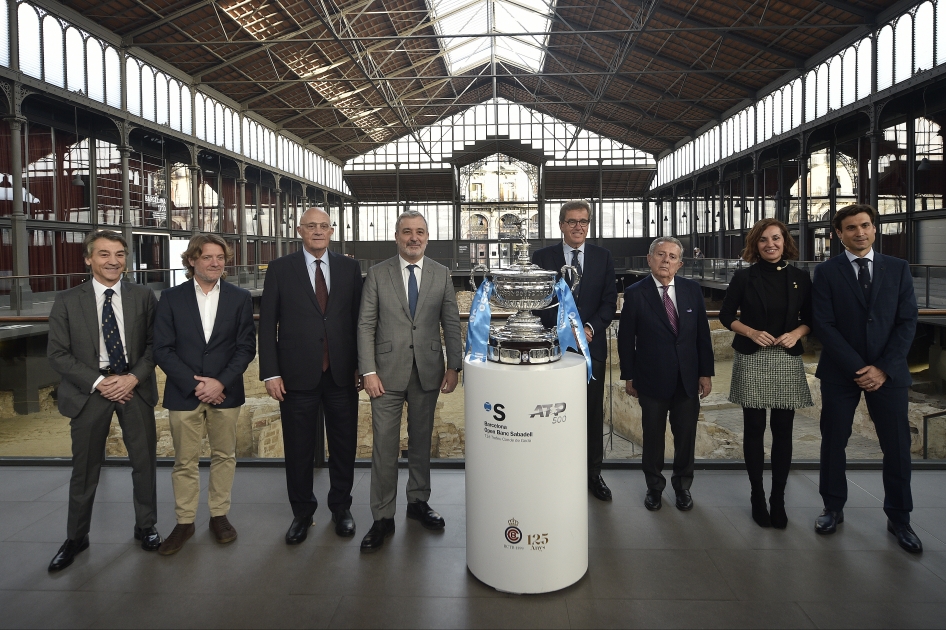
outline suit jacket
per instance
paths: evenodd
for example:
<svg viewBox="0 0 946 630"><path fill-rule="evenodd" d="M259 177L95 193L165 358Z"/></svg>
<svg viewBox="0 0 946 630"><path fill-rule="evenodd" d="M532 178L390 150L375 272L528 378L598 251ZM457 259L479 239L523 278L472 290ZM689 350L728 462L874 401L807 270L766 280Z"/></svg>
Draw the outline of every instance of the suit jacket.
<svg viewBox="0 0 946 630"><path fill-rule="evenodd" d="M370 267L366 278L358 325L358 360L361 374L376 372L386 390L406 391L411 374L412 363L416 364L422 389L428 391L440 388L445 371L443 349L441 342L441 327L446 348L447 367L459 370L462 366L462 347L458 306L450 272L447 268L425 256L415 315L412 319L399 262L399 255Z"/></svg>
<svg viewBox="0 0 946 630"><path fill-rule="evenodd" d="M739 321L750 328L761 330L765 329L768 307L766 303L762 274L766 273L757 264L735 271L728 288L719 315L721 323L731 330L732 325L736 319L736 311L740 311ZM788 304L785 314L785 331L791 331L803 324L811 327L811 279L808 273L789 264L782 271L788 275ZM731 346L742 354L753 354L761 347L747 337L736 334ZM799 357L805 350L800 340L793 348L786 349L787 354Z"/></svg>
<svg viewBox="0 0 946 630"><path fill-rule="evenodd" d="M249 292L224 281L220 282L217 311L210 340L206 342L197 300L194 280L190 280L180 285L163 291L156 309L154 328L154 359L167 376L164 395L163 406L169 410L192 411L201 404L194 391L199 383L194 375L216 378L224 385L225 400L215 407L222 408L238 407L246 401L243 374L256 354L256 334L251 296Z"/></svg>
<svg viewBox="0 0 946 630"><path fill-rule="evenodd" d="M614 264L610 251L586 242L584 253L584 263L576 303L582 324L590 324L594 332L594 336L589 348L592 358L597 361L606 362L608 352L606 330L611 323L616 310L617 295ZM559 271L566 263L562 243L540 249L533 254L533 263L544 269ZM539 312L544 325L551 328L556 325L557 308L550 308Z"/></svg>
<svg viewBox="0 0 946 630"><path fill-rule="evenodd" d="M58 407L61 414L71 418L77 417L92 394L93 385L100 376L100 322L97 311L92 280L58 294L50 314L47 354L51 367L62 376L58 391ZM125 339L125 348L128 355L129 372L135 375L139 382L135 390L145 403L152 406L157 405L157 390L152 351L152 330L156 300L150 288L122 281L121 294Z"/></svg>
<svg viewBox="0 0 946 630"><path fill-rule="evenodd" d="M870 299L866 300L857 280L853 267L844 252L816 266L812 287L813 330L823 347L816 374L822 380L840 384L852 384L858 370L870 364L884 371L889 376L884 386L909 387L912 382L907 363L907 354L914 338L918 313L912 278L906 261L875 252Z"/></svg>
<svg viewBox="0 0 946 630"><path fill-rule="evenodd" d="M260 309L259 332L259 364L261 380L280 375L287 390L309 390L318 387L322 374L321 368L324 343L328 344L332 375L337 386L353 385L357 366L356 325L362 293L361 267L354 259L329 251L330 293L325 314L320 309L306 267L304 253L300 250L269 262Z"/></svg>
<svg viewBox="0 0 946 630"><path fill-rule="evenodd" d="M641 395L664 400L673 398L680 378L689 398L698 395L698 377L714 375L714 357L707 316L701 288L697 282L676 276L674 281L678 316L679 335L674 335L654 278L649 275L625 290L625 299L620 319L618 342L622 380L633 380L633 385Z"/></svg>

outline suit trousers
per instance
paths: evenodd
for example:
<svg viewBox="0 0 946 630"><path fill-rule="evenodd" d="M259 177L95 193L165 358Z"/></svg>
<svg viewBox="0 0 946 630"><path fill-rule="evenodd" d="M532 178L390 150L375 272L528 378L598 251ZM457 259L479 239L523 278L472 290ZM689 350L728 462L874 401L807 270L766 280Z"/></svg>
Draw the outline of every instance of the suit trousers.
<svg viewBox="0 0 946 630"><path fill-rule="evenodd" d="M700 407L699 396L688 397L681 382L679 382L673 398L664 400L653 398L640 394L639 401L642 412L642 427L643 437L642 467L648 489L662 492L666 486L666 480L662 473L664 465L666 424L668 415L674 442L674 457L671 484L675 491L691 488L694 470L696 431Z"/></svg>
<svg viewBox="0 0 946 630"><path fill-rule="evenodd" d="M407 502L428 501L431 493L430 476L430 457L434 414L439 394L439 389L427 391L422 389L415 363L412 369L407 389L403 391L386 390L382 396L371 400L372 412L373 444L370 501L373 519L394 518L397 491L400 432L403 404L407 403L408 463Z"/></svg>
<svg viewBox="0 0 946 630"><path fill-rule="evenodd" d="M833 511L840 511L847 501L846 456L845 450L852 431L854 413L863 392L869 413L875 427L883 456L884 510L891 522L908 524L913 506L910 483L911 477L910 428L908 420L908 389L883 386L875 392L864 392L856 384L838 384L821 380L822 404L820 423L822 437L819 490L826 508Z"/></svg>
<svg viewBox="0 0 946 630"><path fill-rule="evenodd" d="M221 409L202 401L195 410L189 411L169 410L169 424L175 451L175 462L171 476L177 522L181 524L194 523L199 500L200 487L199 464L203 438L206 431L211 452L211 460L208 489L208 506L211 517L227 515L230 508L232 487L236 465L236 426L242 407Z"/></svg>
<svg viewBox="0 0 946 630"><path fill-rule="evenodd" d="M149 528L156 524L156 433L154 407L146 404L136 392L131 400L123 404L110 401L96 392L88 400L78 415L70 421L73 459L73 470L70 483L67 525L67 538L79 540L89 533L94 500L102 465L105 459L105 450L113 413L117 414L132 469L133 499L136 527Z"/></svg>
<svg viewBox="0 0 946 630"><path fill-rule="evenodd" d="M603 405L604 399L606 363L592 359L592 372L593 380L588 383L587 388L587 454L588 474L590 478L596 477L601 474L603 455Z"/></svg>
<svg viewBox="0 0 946 630"><path fill-rule="evenodd" d="M307 517L315 513L318 503L313 491L313 469L316 449L323 447L318 439L319 407L324 411L326 437L329 453L328 463L330 484L328 507L333 511L351 508L351 494L354 478L354 464L357 445L357 417L358 397L353 373L342 387L336 384L330 369L322 374L319 385L313 390L288 390L280 407L281 411L288 494L294 517Z"/></svg>

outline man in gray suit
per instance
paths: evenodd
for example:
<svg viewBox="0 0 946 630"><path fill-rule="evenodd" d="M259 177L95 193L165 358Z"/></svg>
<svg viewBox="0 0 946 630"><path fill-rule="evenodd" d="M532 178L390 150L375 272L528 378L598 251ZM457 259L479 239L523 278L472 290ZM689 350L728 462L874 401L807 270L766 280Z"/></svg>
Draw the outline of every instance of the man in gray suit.
<svg viewBox="0 0 946 630"><path fill-rule="evenodd" d="M418 520L426 529L443 530L445 520L427 504L430 494L430 455L434 413L439 393L452 393L457 386L462 357L459 313L451 275L447 268L424 256L428 238L427 222L419 212L408 210L398 217L395 233L398 255L369 269L364 285L358 328L359 367L372 405L373 447L370 501L374 522L361 544L361 552L375 552L393 532L398 471L397 462L403 404L408 403L408 450L407 517ZM447 370L441 342L441 327L446 348Z"/></svg>
<svg viewBox="0 0 946 630"><path fill-rule="evenodd" d="M156 301L152 289L122 281L128 244L119 233L101 229L90 234L84 241L85 261L92 274L91 280L57 295L49 318L48 357L52 366L62 377L58 390L58 407L61 414L70 418L73 458L73 471L70 484L67 529L67 539L49 565L49 571L58 571L72 564L75 556L88 547L92 509L113 412L117 414L132 467L133 495L136 522L133 535L145 550L156 551L162 540L156 529L156 435L154 407L157 402L157 391L152 354L152 330Z"/></svg>

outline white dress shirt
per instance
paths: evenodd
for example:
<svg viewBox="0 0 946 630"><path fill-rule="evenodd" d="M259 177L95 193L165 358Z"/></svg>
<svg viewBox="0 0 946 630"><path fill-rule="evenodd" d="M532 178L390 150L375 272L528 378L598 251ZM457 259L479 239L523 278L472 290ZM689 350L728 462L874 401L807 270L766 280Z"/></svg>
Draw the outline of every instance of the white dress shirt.
<svg viewBox="0 0 946 630"><path fill-rule="evenodd" d="M99 344L100 368L109 368L110 362L102 328L102 313L106 298L105 291L110 288L114 291L111 302L117 326L125 355L126 363L130 364L124 326L122 301L121 296L121 281L117 282L114 286L108 287L102 284L94 278L91 280L95 298L97 317L97 326L99 333ZM94 393L96 387L105 377L100 375L93 384L92 392Z"/></svg>
<svg viewBox="0 0 946 630"><path fill-rule="evenodd" d="M855 278L858 278L860 269L860 265L857 261L859 257L847 250L845 250L845 254L850 262L855 274ZM862 257L869 261L868 265L868 269L871 279L873 278L873 261L874 253L872 248Z"/></svg>
<svg viewBox="0 0 946 630"><path fill-rule="evenodd" d="M409 265L413 264L418 267L414 271L414 275L417 283L418 293L421 286L424 257L415 263L410 263L401 257L399 255L399 262L405 289L405 294L408 298L409 303L409 290L408 286L410 275Z"/></svg>
<svg viewBox="0 0 946 630"><path fill-rule="evenodd" d="M317 265L316 261L316 257L307 250L303 249L304 256L307 270L313 290L315 290L316 269ZM318 259L322 261L321 266L326 285L329 295L331 290L331 282L329 256L329 251L327 248Z"/></svg>
<svg viewBox="0 0 946 630"><path fill-rule="evenodd" d="M219 279L209 293L204 293L195 277L194 282L196 293L197 303L201 319L205 340L208 343L212 334L218 308L220 292L221 292L220 283Z"/></svg>
<svg viewBox="0 0 946 630"><path fill-rule="evenodd" d="M675 278L672 278L668 286L667 292L676 312L679 316L679 307L678 309L675 293ZM661 304L663 303L663 296L664 292L662 288L662 283L652 273L652 277L657 287L657 291Z"/></svg>

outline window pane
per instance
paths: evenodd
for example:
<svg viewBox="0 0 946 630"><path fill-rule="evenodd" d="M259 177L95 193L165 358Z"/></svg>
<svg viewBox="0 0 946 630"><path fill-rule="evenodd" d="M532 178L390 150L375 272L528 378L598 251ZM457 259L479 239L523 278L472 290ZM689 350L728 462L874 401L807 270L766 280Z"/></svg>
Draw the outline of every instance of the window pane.
<svg viewBox="0 0 946 630"><path fill-rule="evenodd" d="M140 72L139 65L135 59L131 57L126 57L126 78L127 84L126 88L127 98L127 109L129 113L137 116L141 116L140 83Z"/></svg>
<svg viewBox="0 0 946 630"><path fill-rule="evenodd" d="M200 139L206 139L205 130L204 99L202 95L198 93L195 98L195 112L194 116L195 124L195 135Z"/></svg>
<svg viewBox="0 0 946 630"><path fill-rule="evenodd" d="M805 76L805 122L813 121L816 116L817 75L817 71L813 70Z"/></svg>
<svg viewBox="0 0 946 630"><path fill-rule="evenodd" d="M181 105L182 111L181 116L182 126L181 131L186 134L192 134L192 94L190 88L185 85L181 85Z"/></svg>
<svg viewBox="0 0 946 630"><path fill-rule="evenodd" d="M871 74L870 69L872 65L871 53L872 47L872 40L868 37L861 41L858 47L858 63L857 98L860 99L869 96L872 88L871 83Z"/></svg>
<svg viewBox="0 0 946 630"><path fill-rule="evenodd" d="M893 84L893 29L889 25L882 28L878 36L877 51L877 90L881 91L889 87Z"/></svg>
<svg viewBox="0 0 946 630"><path fill-rule="evenodd" d="M26 74L42 80L42 67L40 49L40 38L39 19L36 12L29 4L21 3L18 10L18 24L19 56L20 70Z"/></svg>
<svg viewBox="0 0 946 630"><path fill-rule="evenodd" d="M114 48L107 46L105 50L106 103L110 106L116 108L121 108L121 88L120 59L118 53Z"/></svg>
<svg viewBox="0 0 946 630"><path fill-rule="evenodd" d="M829 62L828 80L829 86L829 109L834 110L839 109L841 105L841 96L842 86L841 71L842 67L840 58L836 57Z"/></svg>
<svg viewBox="0 0 946 630"><path fill-rule="evenodd" d="M86 94L85 75L85 65L84 44L81 36L77 30L71 27L66 29L66 54L67 76L67 86L70 91L80 90Z"/></svg>
<svg viewBox="0 0 946 630"><path fill-rule="evenodd" d="M155 93L154 95L155 84L153 72L149 66L145 65L142 68L141 80L142 106L142 117L154 121L155 119Z"/></svg>
<svg viewBox="0 0 946 630"><path fill-rule="evenodd" d="M815 112L817 118L823 116L828 112L829 94L829 70L826 64L822 64L818 71L818 75L816 101L816 108Z"/></svg>
<svg viewBox="0 0 946 630"><path fill-rule="evenodd" d="M180 84L175 80L169 80L169 93L168 97L169 105L169 115L170 125L173 129L181 131L181 103Z"/></svg>
<svg viewBox="0 0 946 630"><path fill-rule="evenodd" d="M933 54L934 42L934 11L931 3L927 2L918 8L916 13L915 42L915 66L916 72L931 69L934 64ZM941 5L944 0L940 0Z"/></svg>
<svg viewBox="0 0 946 630"><path fill-rule="evenodd" d="M65 79L63 37L61 26L57 18L47 14L43 21L43 51L44 81L60 87L65 87Z"/></svg>
<svg viewBox="0 0 946 630"><path fill-rule="evenodd" d="M156 80L156 122L159 124L168 124L169 120L168 105L168 92L167 77L162 73L157 73L155 78Z"/></svg>
<svg viewBox="0 0 946 630"><path fill-rule="evenodd" d="M942 0L938 0L936 8L936 32L942 37L946 36L946 1ZM946 62L946 45L940 45L936 47L936 63L939 64Z"/></svg>
<svg viewBox="0 0 946 630"><path fill-rule="evenodd" d="M103 51L98 41L91 37L86 40L87 62L88 96L97 101L104 103L105 99L103 56Z"/></svg>
<svg viewBox="0 0 946 630"><path fill-rule="evenodd" d="M7 11L0 11L0 65L9 66L9 20Z"/></svg>
<svg viewBox="0 0 946 630"><path fill-rule="evenodd" d="M843 76L842 97L842 104L846 105L856 101L857 57L857 49L851 48L844 53L842 70Z"/></svg>
<svg viewBox="0 0 946 630"><path fill-rule="evenodd" d="M912 71L913 67L912 60L913 49L912 24L912 17L909 14L901 16L897 23L895 35L895 82L900 82L912 76Z"/></svg>

